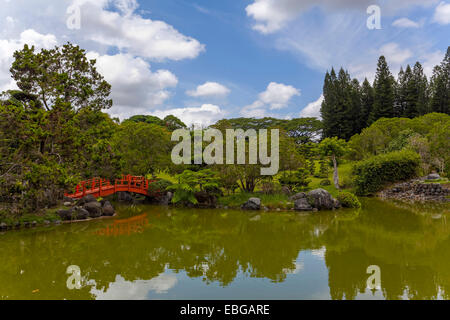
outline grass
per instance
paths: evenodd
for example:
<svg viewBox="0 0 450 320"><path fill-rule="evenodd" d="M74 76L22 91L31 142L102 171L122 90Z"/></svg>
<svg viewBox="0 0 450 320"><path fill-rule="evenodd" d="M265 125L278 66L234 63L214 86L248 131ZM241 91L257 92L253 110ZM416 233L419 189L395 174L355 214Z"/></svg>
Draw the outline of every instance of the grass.
<svg viewBox="0 0 450 320"><path fill-rule="evenodd" d="M293 208L293 203L289 201L289 197L284 194L277 194L269 195L258 193L242 193L238 193L218 198L218 203L223 206L227 206L231 208L238 208L252 197L256 197L261 199L262 206L264 206L270 209L278 209L276 208L285 209L289 209Z"/></svg>
<svg viewBox="0 0 450 320"><path fill-rule="evenodd" d="M24 224L29 223L36 221L37 224L42 224L46 221L53 222L61 219L56 213L57 208L54 210L50 210L44 213L30 214L24 214L19 216L8 213L10 212L4 211L0 212L0 223L4 223L9 226L13 226L17 223L23 226Z"/></svg>

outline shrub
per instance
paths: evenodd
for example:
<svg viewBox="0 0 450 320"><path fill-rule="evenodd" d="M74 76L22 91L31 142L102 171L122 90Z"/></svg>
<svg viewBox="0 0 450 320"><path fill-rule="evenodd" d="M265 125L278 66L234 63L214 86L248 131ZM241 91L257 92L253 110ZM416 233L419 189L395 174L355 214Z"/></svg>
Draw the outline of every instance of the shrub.
<svg viewBox="0 0 450 320"><path fill-rule="evenodd" d="M299 168L298 170L292 173L287 174L283 174L279 179L280 184L284 187L285 186L289 188L292 191L296 192L301 191L306 189L311 181L311 179L308 179L309 175L309 173L308 169L304 168Z"/></svg>
<svg viewBox="0 0 450 320"><path fill-rule="evenodd" d="M158 192L165 193L170 186L174 184L170 181L163 179L158 179L157 181L150 184L149 185L149 192L153 192L160 193Z"/></svg>
<svg viewBox="0 0 450 320"><path fill-rule="evenodd" d="M269 195L279 193L281 190L280 186L278 183L271 181L265 181L261 183L261 190L263 194Z"/></svg>
<svg viewBox="0 0 450 320"><path fill-rule="evenodd" d="M331 185L331 181L328 179L323 179L325 180L321 180L319 184L321 185L319 186L327 186Z"/></svg>
<svg viewBox="0 0 450 320"><path fill-rule="evenodd" d="M337 199L341 204L343 207L348 208L360 208L361 206L361 204L357 197L353 194L349 192L343 192L345 191L338 193Z"/></svg>
<svg viewBox="0 0 450 320"><path fill-rule="evenodd" d="M420 156L415 152L408 150L403 150L375 156L369 158L354 165L353 170L354 179L357 195L368 195L379 191L387 184L410 179L416 176L420 166Z"/></svg>

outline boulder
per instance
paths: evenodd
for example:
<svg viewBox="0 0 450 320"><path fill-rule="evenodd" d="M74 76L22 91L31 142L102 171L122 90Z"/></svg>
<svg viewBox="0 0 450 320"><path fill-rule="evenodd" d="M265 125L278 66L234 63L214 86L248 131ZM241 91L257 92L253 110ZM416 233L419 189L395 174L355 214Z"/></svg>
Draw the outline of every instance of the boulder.
<svg viewBox="0 0 450 320"><path fill-rule="evenodd" d="M336 209L341 208L341 204L337 199L333 198L334 208Z"/></svg>
<svg viewBox="0 0 450 320"><path fill-rule="evenodd" d="M246 210L260 210L261 208L261 200L258 198L250 198L246 203L241 206L241 209Z"/></svg>
<svg viewBox="0 0 450 320"><path fill-rule="evenodd" d="M215 195L209 193L202 191L204 192L199 192L195 193L195 197L198 202L197 206L207 208L215 208L217 203L217 199Z"/></svg>
<svg viewBox="0 0 450 320"><path fill-rule="evenodd" d="M115 214L115 210L111 203L109 201L105 201L105 203L103 205L103 215L106 216L113 216Z"/></svg>
<svg viewBox="0 0 450 320"><path fill-rule="evenodd" d="M301 198L297 200L296 200L294 204L294 209L297 211L313 211L313 207L311 206L306 198Z"/></svg>
<svg viewBox="0 0 450 320"><path fill-rule="evenodd" d="M68 221L72 220L73 216L74 210L72 207L71 209L65 210L58 210L57 213L59 217L60 217L62 221Z"/></svg>
<svg viewBox="0 0 450 320"><path fill-rule="evenodd" d="M73 205L73 202L64 202L64 204L63 205L67 207L69 207Z"/></svg>
<svg viewBox="0 0 450 320"><path fill-rule="evenodd" d="M7 230L7 226L6 223L1 223L0 226L0 231L2 231Z"/></svg>
<svg viewBox="0 0 450 320"><path fill-rule="evenodd" d="M433 174L429 174L426 178L428 180L436 180L441 179L440 175L436 173L431 173Z"/></svg>
<svg viewBox="0 0 450 320"><path fill-rule="evenodd" d="M89 213L86 209L79 207L76 211L76 219L79 220L85 220L89 218Z"/></svg>
<svg viewBox="0 0 450 320"><path fill-rule="evenodd" d="M289 187L285 186L283 186L281 190L283 194L288 195L292 194L291 193L291 189L290 191Z"/></svg>
<svg viewBox="0 0 450 320"><path fill-rule="evenodd" d="M72 198L65 196L63 198L63 202L66 203L66 202L75 203L75 200Z"/></svg>
<svg viewBox="0 0 450 320"><path fill-rule="evenodd" d="M157 199L159 205L164 205L166 206L170 204L173 197L173 193L171 192L167 192L166 194Z"/></svg>
<svg viewBox="0 0 450 320"><path fill-rule="evenodd" d="M126 192L118 192L117 195L117 200L121 202L133 202L133 198L130 193Z"/></svg>
<svg viewBox="0 0 450 320"><path fill-rule="evenodd" d="M294 195L289 198L289 201L294 202L297 200L301 199L306 198L307 194L303 192L299 192L301 193L298 193Z"/></svg>
<svg viewBox="0 0 450 320"><path fill-rule="evenodd" d="M88 195L78 200L76 203L77 206L81 206L91 202L95 202L97 201L95 197L92 195Z"/></svg>
<svg viewBox="0 0 450 320"><path fill-rule="evenodd" d="M89 217L93 218L97 218L101 216L102 214L102 208L101 203L97 202L91 202L87 203L82 207L89 212Z"/></svg>
<svg viewBox="0 0 450 320"><path fill-rule="evenodd" d="M319 188L311 191L307 194L307 198L309 203L313 208L317 208L319 210L331 210L336 207L335 206L335 200L328 191Z"/></svg>

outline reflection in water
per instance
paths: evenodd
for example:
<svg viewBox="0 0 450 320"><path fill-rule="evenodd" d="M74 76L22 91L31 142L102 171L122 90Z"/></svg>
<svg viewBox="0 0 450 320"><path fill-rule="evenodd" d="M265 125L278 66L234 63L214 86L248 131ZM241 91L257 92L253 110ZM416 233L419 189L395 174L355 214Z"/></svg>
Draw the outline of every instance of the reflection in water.
<svg viewBox="0 0 450 320"><path fill-rule="evenodd" d="M133 233L142 233L144 229L149 223L147 216L147 214L143 214L138 216L132 217L127 219L115 220L112 225L108 225L106 228L102 228L95 231L95 235L107 236L129 235Z"/></svg>
<svg viewBox="0 0 450 320"><path fill-rule="evenodd" d="M450 299L450 227L447 223L448 207L421 208L420 213L404 205L366 199L360 212L349 210L302 215L291 213L262 213L257 221L246 212L234 211L172 209L159 207L141 207L138 213L129 208L118 208L121 219L112 224L106 220L5 233L0 238L0 298L43 299L96 299L125 298L148 299L243 299L247 298L276 299L355 299L359 298L418 299ZM70 265L80 266L84 286L80 290L67 290L65 269ZM368 275L366 271L369 265L378 265L381 269L381 290L372 292L366 288ZM114 236L123 234L127 237Z"/></svg>

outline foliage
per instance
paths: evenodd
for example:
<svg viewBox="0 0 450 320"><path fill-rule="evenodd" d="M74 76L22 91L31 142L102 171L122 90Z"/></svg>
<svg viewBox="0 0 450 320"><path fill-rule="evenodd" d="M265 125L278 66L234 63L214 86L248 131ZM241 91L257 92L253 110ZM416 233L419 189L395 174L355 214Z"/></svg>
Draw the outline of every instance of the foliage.
<svg viewBox="0 0 450 320"><path fill-rule="evenodd" d="M48 111L59 102L70 104L75 109L89 108L97 111L112 107L112 102L109 98L111 87L97 71L95 65L96 61L88 59L85 51L78 46L68 43L63 46L48 50L43 49L39 52L35 52L35 46L24 45L23 49L14 53L14 61L10 70L13 78L17 83L17 85L23 93L35 95Z"/></svg>
<svg viewBox="0 0 450 320"><path fill-rule="evenodd" d="M163 179L157 179L156 181L150 184L149 185L149 190L150 194L152 192L165 193L168 189L169 187L173 185L173 184L171 181Z"/></svg>
<svg viewBox="0 0 450 320"><path fill-rule="evenodd" d="M310 173L308 169L306 168L300 168L293 172L283 172L282 176L278 179L280 183L283 187L288 187L291 192L296 192L305 190L308 186L311 181L309 178Z"/></svg>
<svg viewBox="0 0 450 320"><path fill-rule="evenodd" d="M417 175L420 164L420 156L415 152L408 150L403 150L375 156L369 158L354 165L353 170L353 174L355 178L355 183L357 194L362 195L369 195L381 190L386 184L407 180L413 178Z"/></svg>
<svg viewBox="0 0 450 320"><path fill-rule="evenodd" d="M150 124L143 122L136 122L128 121L121 124L114 134L113 139L113 149L122 157L122 170L128 174L145 176L147 174L166 169L170 163L170 155L172 144L169 132L164 128L155 124Z"/></svg>
<svg viewBox="0 0 450 320"><path fill-rule="evenodd" d="M175 184L168 187L167 190L174 190L174 196L172 200L173 203L188 202L194 204L199 203L195 197L195 193L200 191L207 192L215 192L219 187L219 181L215 173L211 169L199 170L201 171L196 172L189 170L185 170L183 173L176 176L178 183Z"/></svg>
<svg viewBox="0 0 450 320"><path fill-rule="evenodd" d="M360 208L361 206L361 204L357 197L352 193L344 191L340 191L337 197L337 199L341 204L343 207L348 208Z"/></svg>
<svg viewBox="0 0 450 320"><path fill-rule="evenodd" d="M133 122L137 123L142 122L150 124L154 124L159 126L164 127L169 131L171 132L177 129L186 128L186 125L178 118L172 115L168 115L163 119L158 118L158 117L150 115L135 115L124 121L124 123L127 122Z"/></svg>

